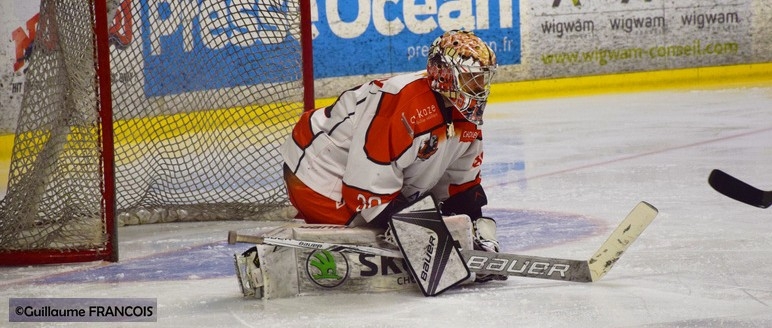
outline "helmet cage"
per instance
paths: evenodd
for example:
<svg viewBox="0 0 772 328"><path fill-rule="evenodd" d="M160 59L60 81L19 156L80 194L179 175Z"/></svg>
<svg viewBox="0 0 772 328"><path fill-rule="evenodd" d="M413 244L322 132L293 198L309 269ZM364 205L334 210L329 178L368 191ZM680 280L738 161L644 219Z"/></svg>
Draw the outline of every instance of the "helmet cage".
<svg viewBox="0 0 772 328"><path fill-rule="evenodd" d="M482 125L483 121L482 117L490 91L491 82L495 74L497 65L485 66L471 64L453 63L452 59L448 56L442 56L445 74L439 74L446 77L445 83L439 83L437 88L467 120L477 125Z"/></svg>
<svg viewBox="0 0 772 328"><path fill-rule="evenodd" d="M431 88L435 91L442 94L467 120L478 125L482 124L482 116L490 91L490 85L497 68L495 55L491 49L471 32L453 30L447 32L433 42L428 59L427 70Z"/></svg>

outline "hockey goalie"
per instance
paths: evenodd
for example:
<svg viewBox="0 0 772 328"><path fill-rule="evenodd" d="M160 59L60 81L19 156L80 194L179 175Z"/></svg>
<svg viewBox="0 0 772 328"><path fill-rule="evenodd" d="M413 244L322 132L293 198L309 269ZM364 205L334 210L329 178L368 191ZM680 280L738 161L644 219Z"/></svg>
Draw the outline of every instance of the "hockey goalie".
<svg viewBox="0 0 772 328"><path fill-rule="evenodd" d="M426 70L373 81L343 92L332 105L303 113L281 150L284 162L284 177L290 201L306 224L279 228L265 233L266 237L398 249L402 256L380 256L357 252L335 252L260 244L236 257L238 273L245 295L277 297L308 293L297 281L298 275L305 275L320 288L336 287L344 283L366 291L421 287L424 294L433 295L460 283L507 279L505 275L470 273L457 249L471 249L498 252L495 220L482 216L482 207L488 203L481 184L480 168L483 157L481 126L492 79L497 67L495 54L487 44L472 32L453 30L444 33L431 43ZM429 211L415 210L418 199L431 200L422 206Z"/></svg>

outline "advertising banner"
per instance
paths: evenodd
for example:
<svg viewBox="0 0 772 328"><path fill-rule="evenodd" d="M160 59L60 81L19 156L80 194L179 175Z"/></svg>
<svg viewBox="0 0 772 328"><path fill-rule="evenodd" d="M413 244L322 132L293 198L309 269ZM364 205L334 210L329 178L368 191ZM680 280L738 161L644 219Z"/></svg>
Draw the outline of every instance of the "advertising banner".
<svg viewBox="0 0 772 328"><path fill-rule="evenodd" d="M383 76L424 69L430 43L445 31L453 29L472 30L496 51L500 67L499 82L727 65L769 61L769 3L757 0L304 0L310 2L315 78L326 83L316 88L317 96L330 97L341 91L330 82L369 75ZM298 17L298 0L261 1L253 0L123 0L111 17L113 92L118 97L137 96L145 101L142 105L161 106L148 110L156 114L169 113L158 97L177 96L176 102L211 100L205 107L228 106L226 97L211 97L214 91L225 89L245 89L255 85L280 83L298 79L299 69L292 73L261 69L278 65L300 65L300 54L285 49L299 46L299 36L285 27L284 22ZM28 61L37 28L39 1L0 0L0 133L12 133L19 115ZM190 106L189 110L206 109Z"/></svg>
<svg viewBox="0 0 772 328"><path fill-rule="evenodd" d="M260 84L283 82L300 79L300 69L295 70L296 74L286 74L287 70L261 69L267 67L285 66L289 63L301 64L299 51L285 50L291 48L299 49L299 38L290 35L288 20L298 17L297 8L288 1L278 1L273 4L261 4L256 1L233 1L207 0L199 1L192 7L188 1L164 1L140 0L142 51L144 59L145 93L148 97ZM285 54L293 54L294 58L287 58Z"/></svg>
<svg viewBox="0 0 772 328"><path fill-rule="evenodd" d="M0 134L14 129L17 121L23 92L23 86L25 79L24 73L27 68L29 51L33 41L37 27L39 6L36 1L0 1Z"/></svg>
<svg viewBox="0 0 772 328"><path fill-rule="evenodd" d="M449 1L436 0L420 1L373 0L312 0L311 19L314 53L314 76L319 78L374 74L387 74L425 69L427 55L431 42L446 30L461 29L474 31L496 51L500 66L520 63L520 21L519 2L514 0ZM283 27L294 9L289 1L282 1L269 8L255 7L255 3L235 1L202 1L194 8L182 2L141 0L142 40L144 61L145 93L149 96L155 96L263 83L283 82L297 78L297 76L235 73L256 71L262 66L284 65L288 62L300 63L300 58L273 57L265 55L275 52L287 53L281 48L298 46L299 39ZM261 35L255 42L244 43L242 35L249 33Z"/></svg>
<svg viewBox="0 0 772 328"><path fill-rule="evenodd" d="M752 54L751 20L752 16L752 0L528 0L526 16L530 17L524 39L524 47L531 49L532 53L527 64L534 77L547 77L570 76L681 68L750 62Z"/></svg>
<svg viewBox="0 0 772 328"><path fill-rule="evenodd" d="M521 63L519 0L497 0L457 1L427 0L423 1L407 0L403 1L395 0L318 0L312 2L312 19L315 77L321 78L373 74L387 74L425 69L427 55L431 42L447 30L460 29L473 31L490 45L497 55L499 65L509 65Z"/></svg>

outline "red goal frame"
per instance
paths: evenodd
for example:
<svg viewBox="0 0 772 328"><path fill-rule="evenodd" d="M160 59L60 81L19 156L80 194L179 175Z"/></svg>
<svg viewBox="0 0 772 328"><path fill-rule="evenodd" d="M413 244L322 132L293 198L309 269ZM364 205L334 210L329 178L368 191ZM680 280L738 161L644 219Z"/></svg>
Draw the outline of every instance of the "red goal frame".
<svg viewBox="0 0 772 328"><path fill-rule="evenodd" d="M104 127L113 127L113 119L110 72L110 49L106 0L93 0L94 19L95 25L95 62L98 102L96 106L101 120L100 129L100 140L103 151L102 155L103 197L101 201L104 226L107 237L104 247L89 249L72 250L50 249L24 250L15 250L8 252L0 252L0 265L32 265L100 261L119 262L118 231L116 220L116 198L115 189L113 129ZM303 96L304 110L310 110L314 108L314 86L312 41L310 21L310 1L300 1L300 19Z"/></svg>

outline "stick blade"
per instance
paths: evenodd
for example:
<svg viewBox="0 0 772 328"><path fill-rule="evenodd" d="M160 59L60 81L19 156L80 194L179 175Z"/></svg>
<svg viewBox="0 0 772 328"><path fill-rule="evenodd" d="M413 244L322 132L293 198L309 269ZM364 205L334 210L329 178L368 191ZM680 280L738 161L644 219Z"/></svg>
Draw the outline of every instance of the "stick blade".
<svg viewBox="0 0 772 328"><path fill-rule="evenodd" d="M622 255L653 220L658 215L658 210L650 204L642 201L638 203L591 258L588 262L591 276L593 282L600 280L613 266Z"/></svg>
<svg viewBox="0 0 772 328"><path fill-rule="evenodd" d="M708 182L711 187L718 192L728 197L749 205L761 208L768 208L772 203L772 192L766 192L752 186L718 169L714 169L709 175Z"/></svg>

